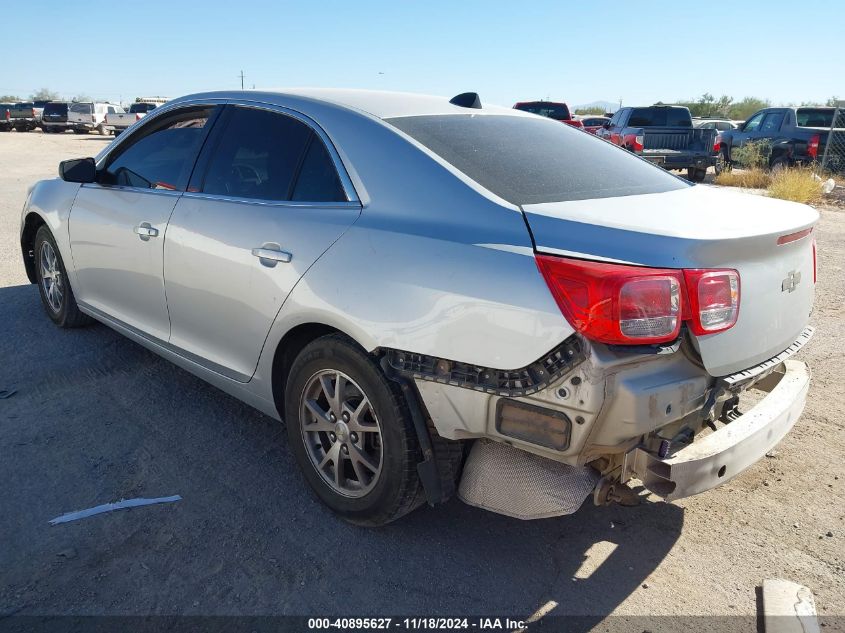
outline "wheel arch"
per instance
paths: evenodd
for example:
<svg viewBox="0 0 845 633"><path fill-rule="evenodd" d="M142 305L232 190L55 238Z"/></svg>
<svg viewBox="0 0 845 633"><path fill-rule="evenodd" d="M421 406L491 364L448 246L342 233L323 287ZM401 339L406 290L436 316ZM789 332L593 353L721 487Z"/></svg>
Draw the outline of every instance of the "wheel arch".
<svg viewBox="0 0 845 633"><path fill-rule="evenodd" d="M311 342L321 337L332 334L340 334L355 342L349 335L335 327L320 322L309 322L297 325L285 333L277 345L273 355L271 384L273 400L280 417L284 419L285 402L284 401L285 389L290 369L299 353Z"/></svg>
<svg viewBox="0 0 845 633"><path fill-rule="evenodd" d="M35 262L34 251L33 247L36 234L41 226L48 226L46 221L39 213L30 211L26 216L24 220L20 241L23 260L27 276L31 283L36 283Z"/></svg>

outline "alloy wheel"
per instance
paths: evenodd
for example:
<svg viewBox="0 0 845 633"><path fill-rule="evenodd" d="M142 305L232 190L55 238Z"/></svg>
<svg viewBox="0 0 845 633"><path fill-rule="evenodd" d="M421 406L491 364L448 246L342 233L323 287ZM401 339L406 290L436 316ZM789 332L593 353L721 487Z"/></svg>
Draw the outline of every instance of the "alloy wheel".
<svg viewBox="0 0 845 633"><path fill-rule="evenodd" d="M382 472L383 458L383 448L380 423L368 397L357 383L344 373L333 369L325 369L314 374L307 382L301 396L299 420L302 436L309 459L326 484L339 494L349 497L362 497L371 491L377 483Z"/></svg>
<svg viewBox="0 0 845 633"><path fill-rule="evenodd" d="M42 243L40 255L40 262L41 282L45 297L52 311L56 313L60 312L64 295L63 288L63 277L58 262L58 258L53 247L48 241Z"/></svg>

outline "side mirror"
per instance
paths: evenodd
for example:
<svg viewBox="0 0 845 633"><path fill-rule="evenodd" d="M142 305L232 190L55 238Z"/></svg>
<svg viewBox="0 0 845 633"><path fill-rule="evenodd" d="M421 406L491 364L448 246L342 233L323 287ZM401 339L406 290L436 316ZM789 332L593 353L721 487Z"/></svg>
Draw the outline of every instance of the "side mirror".
<svg viewBox="0 0 845 633"><path fill-rule="evenodd" d="M67 182L78 183L92 183L96 181L96 165L93 158L83 158L79 159L71 159L60 162L59 169L59 175L61 179Z"/></svg>
<svg viewBox="0 0 845 633"><path fill-rule="evenodd" d="M609 123L611 122L606 122L601 126L605 129L609 129L611 124Z"/></svg>

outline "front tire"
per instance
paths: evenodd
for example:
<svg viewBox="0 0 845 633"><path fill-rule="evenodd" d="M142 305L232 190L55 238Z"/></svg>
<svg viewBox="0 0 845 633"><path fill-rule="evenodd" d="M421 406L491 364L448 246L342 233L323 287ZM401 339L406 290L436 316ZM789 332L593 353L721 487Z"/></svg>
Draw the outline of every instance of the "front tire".
<svg viewBox="0 0 845 633"><path fill-rule="evenodd" d="M778 157L771 161L770 165L770 169L772 173L777 173L784 170L789 168L790 165L788 157L782 156Z"/></svg>
<svg viewBox="0 0 845 633"><path fill-rule="evenodd" d="M360 525L379 526L392 522L415 508L424 500L416 466L421 460L421 453L409 410L398 386L385 376L376 362L350 340L340 335L329 335L317 339L304 348L292 365L285 391L285 419L291 449L311 489L329 507L347 521Z"/></svg>
<svg viewBox="0 0 845 633"><path fill-rule="evenodd" d="M91 323L91 318L79 311L72 289L68 281L66 270L58 248L52 233L46 226L42 226L37 231L34 243L35 265L36 276L42 303L48 315L55 324L64 328L78 327Z"/></svg>

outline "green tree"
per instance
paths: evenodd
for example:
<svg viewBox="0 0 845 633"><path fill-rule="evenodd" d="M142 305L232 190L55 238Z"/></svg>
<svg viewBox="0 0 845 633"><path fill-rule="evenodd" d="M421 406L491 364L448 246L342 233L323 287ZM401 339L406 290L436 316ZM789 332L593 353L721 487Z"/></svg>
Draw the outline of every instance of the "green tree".
<svg viewBox="0 0 845 633"><path fill-rule="evenodd" d="M92 98L87 95L83 93L73 97L72 101L75 102L91 102Z"/></svg>
<svg viewBox="0 0 845 633"><path fill-rule="evenodd" d="M21 101L19 97L18 96L8 95L4 95L0 96L0 102L8 103L9 102L17 102Z"/></svg>
<svg viewBox="0 0 845 633"><path fill-rule="evenodd" d="M588 108L576 109L573 114L580 115L605 115L605 110L600 107L590 107Z"/></svg>
<svg viewBox="0 0 845 633"><path fill-rule="evenodd" d="M59 93L50 90L46 88L40 88L31 95L30 99L34 101L39 100L49 101L54 100L59 100L60 98Z"/></svg>
<svg viewBox="0 0 845 633"><path fill-rule="evenodd" d="M677 102L680 105L686 106L694 117L727 117L733 100L731 96L723 95L717 99L711 93L705 93L695 100L681 100Z"/></svg>
<svg viewBox="0 0 845 633"><path fill-rule="evenodd" d="M827 101L825 105L830 107L834 107L839 99L838 97L834 95L830 98Z"/></svg>
<svg viewBox="0 0 845 633"><path fill-rule="evenodd" d="M728 114L731 119L740 120L746 120L752 115L759 110L771 106L770 100L764 100L754 97L744 97L741 101L734 103L730 106Z"/></svg>

